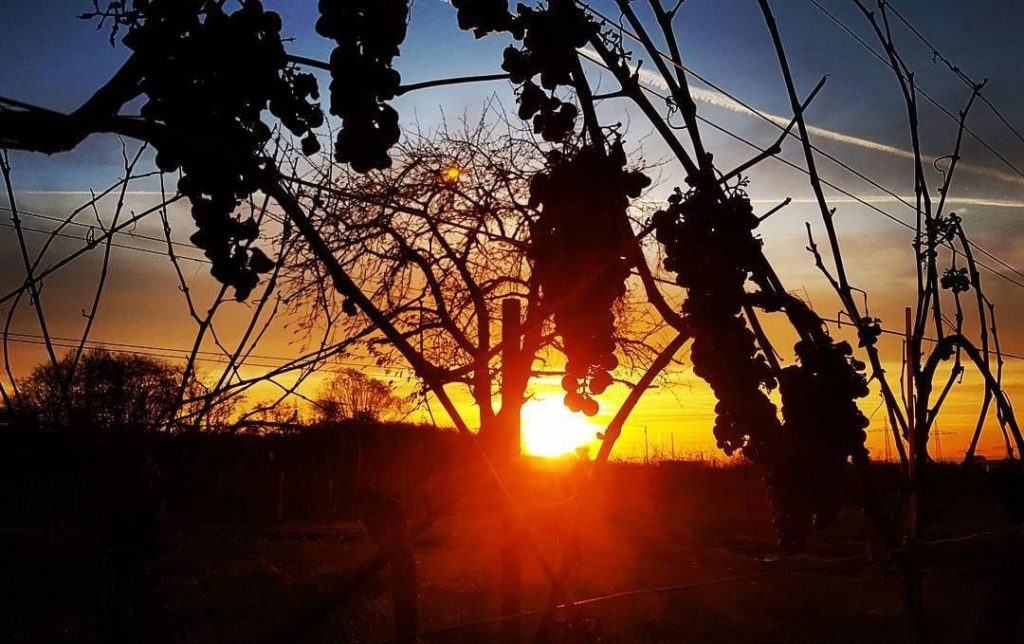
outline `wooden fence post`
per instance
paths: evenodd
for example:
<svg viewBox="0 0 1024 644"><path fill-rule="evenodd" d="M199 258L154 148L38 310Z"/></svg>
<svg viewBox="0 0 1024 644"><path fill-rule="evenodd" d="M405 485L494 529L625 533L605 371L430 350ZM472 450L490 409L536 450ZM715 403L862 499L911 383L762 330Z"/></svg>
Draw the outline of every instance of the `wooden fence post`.
<svg viewBox="0 0 1024 644"><path fill-rule="evenodd" d="M518 381L519 356L521 349L521 310L519 298L510 297L502 300L502 411L506 411L509 403L517 410L515 414L502 414L504 421L498 425L501 435L496 442L508 485L514 493L519 489L518 473L520 465L521 439L521 417L518 412L521 402L512 400L519 395L515 390L514 382ZM503 530L500 560L500 608L502 616L515 615L521 611L521 548L515 531L511 525L506 525ZM502 622L503 641L507 643L520 642L522 625L518 618Z"/></svg>
<svg viewBox="0 0 1024 644"><path fill-rule="evenodd" d="M282 522L284 506L285 474L283 467L279 466L278 471L276 493L275 516L278 523Z"/></svg>
<svg viewBox="0 0 1024 644"><path fill-rule="evenodd" d="M418 627L418 579L412 539L401 499L391 494L368 488L362 494L361 518L371 539L380 549L388 554L389 560L392 606L395 625L396 641L406 643L416 642Z"/></svg>

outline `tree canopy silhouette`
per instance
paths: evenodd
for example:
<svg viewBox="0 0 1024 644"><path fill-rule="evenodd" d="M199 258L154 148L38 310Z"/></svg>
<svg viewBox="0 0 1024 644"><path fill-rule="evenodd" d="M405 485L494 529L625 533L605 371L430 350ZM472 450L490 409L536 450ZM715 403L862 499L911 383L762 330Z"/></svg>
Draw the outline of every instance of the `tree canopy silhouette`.
<svg viewBox="0 0 1024 644"><path fill-rule="evenodd" d="M174 414L180 369L165 362L150 357L101 351L84 352L68 386L67 377L74 357L71 351L61 359L56 370L49 364L38 365L30 375L19 383L22 401L17 414L31 416L43 428L60 428L76 431L140 431L154 429Z"/></svg>

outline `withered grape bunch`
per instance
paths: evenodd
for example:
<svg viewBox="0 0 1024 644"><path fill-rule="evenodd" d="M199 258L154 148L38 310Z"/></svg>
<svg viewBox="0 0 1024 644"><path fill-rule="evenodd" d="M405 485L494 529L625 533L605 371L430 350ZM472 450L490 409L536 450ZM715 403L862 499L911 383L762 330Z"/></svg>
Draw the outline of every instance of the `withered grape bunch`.
<svg viewBox="0 0 1024 644"><path fill-rule="evenodd" d="M858 346L863 347L870 347L875 345L882 333L881 320L877 318L865 317L860 320L858 327Z"/></svg>
<svg viewBox="0 0 1024 644"><path fill-rule="evenodd" d="M457 17L459 28L467 31L472 30L476 38L481 38L493 32L500 32L513 30L514 24L513 17L508 10L507 0L451 0L451 4L457 9ZM517 36L521 39L522 35Z"/></svg>
<svg viewBox="0 0 1024 644"><path fill-rule="evenodd" d="M625 170L626 158L620 143L614 143L609 151L597 146L587 146L568 156L556 151L549 155L549 168L531 181L531 205L540 209L539 217L531 224L529 256L540 281L542 296L553 309L555 325L567 357L566 374L562 381L567 407L592 416L598 412L598 404L593 396L603 393L612 383L611 372L619 365L615 353L615 302L625 295L630 266L627 258L631 234L626 214L630 198L637 198L650 181L643 173Z"/></svg>
<svg viewBox="0 0 1024 644"><path fill-rule="evenodd" d="M519 95L519 116L524 119L532 119L534 132L541 135L548 142L560 142L573 132L577 114L576 106L557 98L553 93L557 87L572 85L572 71L578 63L576 48L583 47L597 30L597 26L572 2L550 4L541 10L518 5L515 21L522 34L522 48L510 46L505 49L502 68L509 73L511 82L522 85ZM533 79L538 76L540 81L539 87Z"/></svg>
<svg viewBox="0 0 1024 644"><path fill-rule="evenodd" d="M358 172L388 168L392 163L387 151L400 139L399 114L387 102L395 97L400 85L400 73L391 66L406 35L409 6L408 0L319 0L320 17L316 26L317 33L338 43L330 56L331 90L330 112L343 120L335 145L335 158L342 163L348 163Z"/></svg>
<svg viewBox="0 0 1024 644"><path fill-rule="evenodd" d="M691 355L694 373L709 383L717 398L714 432L720 448L727 454L742 452L748 459L765 467L781 548L791 551L803 548L811 526L827 524L838 508L845 464L850 455L865 456L866 420L855 401L868 393L864 364L852 357L852 347L846 342L835 342L821 329L808 334L794 348L800 364L781 369L777 379L741 314L749 283L755 283L761 243L753 233L758 223L746 194L734 189L712 197L696 190L686 194L677 191L653 218L657 238L665 250L665 268L676 273L678 284L688 290L683 310L694 331ZM877 339L877 320L866 319L860 329L861 345ZM779 386L782 402L782 422L767 393ZM821 321L805 306L788 313L805 316L810 328ZM760 284L763 293L771 290Z"/></svg>
<svg viewBox="0 0 1024 644"><path fill-rule="evenodd" d="M281 19L276 13L265 11L258 0L244 0L234 12L225 12L222 3L199 0L135 0L131 10L119 14L120 25L128 29L121 42L132 51L140 73L139 89L147 99L140 109L144 120L164 124L175 134L156 141L158 167L165 172L183 171L177 189L189 198L197 230L191 239L211 261L213 277L234 288L237 299L245 299L258 283L258 274L273 269L274 263L260 250L248 247L260 233L252 218L241 221L232 215L241 201L257 191L268 165L262 151L272 132L260 117L266 108L294 134L303 137L303 147L311 151L317 142L311 130L323 124L323 114L312 100L318 97L314 76L299 73L287 62L280 35Z"/></svg>
<svg viewBox="0 0 1024 644"><path fill-rule="evenodd" d="M793 534L805 534L805 529L791 525L791 517L804 516L792 508L803 508L798 492L792 490L787 477L778 473L775 468L787 462L776 407L767 394L778 384L764 355L758 351L754 335L741 315L747 283L756 265L760 243L752 233L758 222L745 195L738 191L718 196L695 190L685 194L678 190L669 199L668 207L655 213L652 220L657 238L664 248L666 269L676 273L676 282L688 290L683 310L693 330L691 357L694 373L709 383L716 397L714 433L719 447L728 455L741 451L752 462L765 466L781 543L794 542Z"/></svg>
<svg viewBox="0 0 1024 644"><path fill-rule="evenodd" d="M788 455L784 468L776 466L768 477L777 495L789 495L784 501L776 503L780 511L788 514L776 520L788 527L782 534L784 549L797 550L803 548L810 526L824 527L830 523L839 509L845 463L851 455L867 456L865 430L869 423L855 402L869 394L863 363L852 357L852 347L846 342L835 342L824 336L797 342L795 349L800 364L783 368L779 378L784 420L784 439Z"/></svg>
<svg viewBox="0 0 1024 644"><path fill-rule="evenodd" d="M741 450L754 462L766 460L772 433L779 429L775 406L765 393L777 385L766 359L757 349L754 335L740 315L747 281L756 264L761 244L752 232L758 223L747 196L738 191L719 198L697 191L685 194L678 190L669 199L668 207L655 213L652 219L656 237L664 248L666 269L676 274L676 282L688 290L683 310L695 330L691 356L695 374L708 382L718 399L714 432L719 447L728 455Z"/></svg>
<svg viewBox="0 0 1024 644"><path fill-rule="evenodd" d="M545 7L537 9L518 4L515 15L508 12L507 3L502 0L455 0L460 28L474 31L478 38L493 31L506 31L523 44L520 48L510 44L505 50L502 69L508 73L512 82L520 87L518 92L519 116L525 120L532 120L534 132L550 143L562 142L573 133L578 113L576 105L560 100L554 93L557 87L572 85L572 71L578 63L577 48L584 46L599 29L574 2L548 3Z"/></svg>
<svg viewBox="0 0 1024 644"><path fill-rule="evenodd" d="M967 268L962 267L958 268L948 267L940 279L940 287L947 290L952 290L953 293L958 294L963 293L970 290L971 282Z"/></svg>

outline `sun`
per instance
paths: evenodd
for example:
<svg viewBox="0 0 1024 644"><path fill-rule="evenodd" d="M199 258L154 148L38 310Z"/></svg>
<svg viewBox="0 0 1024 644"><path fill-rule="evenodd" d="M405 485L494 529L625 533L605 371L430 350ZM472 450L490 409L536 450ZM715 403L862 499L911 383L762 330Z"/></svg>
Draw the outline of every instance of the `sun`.
<svg viewBox="0 0 1024 644"><path fill-rule="evenodd" d="M582 415L573 413L565 407L560 396L552 396L541 399L532 399L525 404L522 411L522 429L521 444L524 452L531 455L549 457L556 457L570 454L578 448L594 441L600 428L592 424Z"/></svg>

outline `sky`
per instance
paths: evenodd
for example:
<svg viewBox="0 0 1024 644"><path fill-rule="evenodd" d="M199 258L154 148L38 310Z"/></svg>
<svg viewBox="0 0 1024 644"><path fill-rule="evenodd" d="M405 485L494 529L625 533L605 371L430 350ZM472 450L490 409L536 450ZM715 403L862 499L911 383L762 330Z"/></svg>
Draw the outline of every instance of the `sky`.
<svg viewBox="0 0 1024 644"><path fill-rule="evenodd" d="M828 80L806 115L814 143L878 183L873 185L823 158L818 161L824 178L885 212L881 214L829 189L853 284L870 293L870 309L891 329L902 325L902 309L914 297L911 233L884 215L910 222L913 212L877 187L882 185L909 200L913 188L905 114L893 74L809 0L786 0L773 3L800 92L809 92L823 75ZM699 115L762 147L774 142L778 130L750 112L752 107L777 123L788 121L789 103L768 35L755 0L686 0L677 20L685 65L736 99L695 80ZM0 68L0 95L57 110L74 110L125 61L126 49L108 45L106 32L77 18L92 2L0 0L5 20L0 25L0 52L8 63ZM1019 131L1024 131L1021 27L1024 23L1024 5L1003 0L902 0L891 3L950 60L976 79L989 79L983 93ZM195 329L183 308L171 267L154 254L115 248L113 273L92 338L102 341L177 348L189 345ZM951 207L962 216L974 242L1008 265L1024 273L1024 179L970 136L964 142L962 171L954 182ZM840 308L806 251L805 221L822 234L806 177L772 160L752 170L749 192L758 210L766 210L789 196L795 201L761 227L767 253L790 290L806 298L827 318ZM12 152L15 190L21 210L61 218L87 199L89 191L107 186L122 172L122 150L116 138L94 136L71 153L53 157ZM500 36L478 40L457 29L454 9L442 0L415 0L408 36L396 65L406 84L441 77L497 73L506 39ZM628 424L618 453L629 458L643 454L645 427L648 445L681 453L715 453L711 432L713 400L707 388L684 368L647 394ZM404 122L428 128L444 118L479 112L490 97L512 105L512 88L506 81L409 93L395 102ZM54 335L76 337L100 262L93 252L48 282L43 298ZM893 32L921 88L953 114L960 110L969 93L912 33L897 23ZM987 273L988 294L1000 312L1002 349L1024 356L1024 313L1023 276L987 257L986 261L1010 279ZM315 35L316 1L278 0L264 3L282 14L289 52L324 60L332 45ZM967 376L938 422L944 457L953 458L965 448L981 388L979 379ZM970 129L1014 165L1024 168L1024 143L984 104L971 113ZM620 103L602 106L602 119L627 123L627 140L652 163L667 156L638 114ZM921 105L923 154L936 158L951 152L956 126L925 100ZM24 277L6 210L0 212L0 289L6 293ZM752 149L709 127L703 133L719 167L728 168L752 156ZM863 17L848 0L816 0L869 44L876 43ZM305 339L284 328L272 330L262 351L273 356L294 355ZM12 343L10 358L17 378L45 357L39 346ZM201 265L184 262L197 297L210 297L216 286ZM1008 359L1004 376L1011 396L1024 396L1024 361ZM157 182L141 181L126 201L138 212L154 201ZM678 167L662 166L651 198L659 199L682 180ZM34 313L23 303L14 316L13 331L38 335ZM873 416L869 445L877 456L886 453L881 412ZM999 458L1004 452L998 430L987 428L980 453ZM183 243L190 233L186 208L172 208L176 237ZM898 372L899 340L889 338L881 345L886 358ZM539 402L557 395L557 383L540 381L534 386ZM159 220L139 223L136 235L160 236ZM800 146L790 140L781 157L802 165ZM82 241L64 238L55 245L52 258L76 248ZM586 70L595 84L613 86L595 65ZM161 245L138 236L122 243L158 250ZM229 321L243 319L249 305L240 304L226 313ZM593 6L607 15L617 15L610 0L596 0ZM44 231L52 221L26 216L26 225ZM596 431L615 407L608 403L592 424ZM374 376L400 378L406 372L369 369ZM865 414L876 409L877 396L863 401ZM34 250L42 239L40 233L27 233ZM609 400L623 396L625 389L612 389ZM941 177L936 171L928 176L933 188ZM109 217L110 200L99 215ZM88 211L80 220L96 223Z"/></svg>

